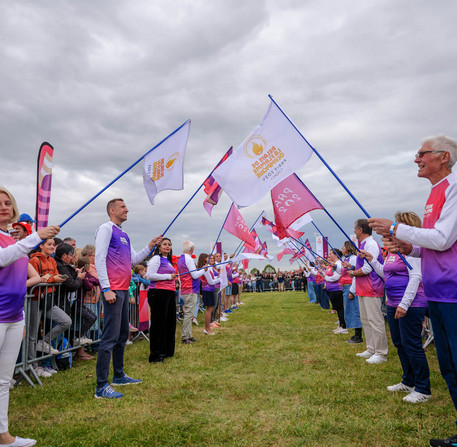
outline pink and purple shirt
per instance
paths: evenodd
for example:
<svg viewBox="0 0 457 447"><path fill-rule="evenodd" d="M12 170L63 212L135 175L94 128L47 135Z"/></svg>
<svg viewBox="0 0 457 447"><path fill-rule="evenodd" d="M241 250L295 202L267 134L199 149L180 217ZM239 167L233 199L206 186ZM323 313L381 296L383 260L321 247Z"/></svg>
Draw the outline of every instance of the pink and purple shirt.
<svg viewBox="0 0 457 447"><path fill-rule="evenodd" d="M0 231L0 251L1 255L0 264L0 323L11 323L23 320L24 299L26 292L26 284L29 259L24 255L40 241L40 237L35 234L29 236L22 241L16 244L15 240L5 232Z"/></svg>
<svg viewBox="0 0 457 447"><path fill-rule="evenodd" d="M357 257L356 266L355 265L356 270L361 269L365 273L367 273L366 276L356 277L356 292L357 296L368 297L383 297L384 293L384 285L383 281L373 269L366 263L364 259ZM378 262L382 264L383 260L381 251L379 246L372 236L369 236L360 243L359 241L359 250L366 250L372 254L374 258L378 260Z"/></svg>
<svg viewBox="0 0 457 447"><path fill-rule="evenodd" d="M128 235L117 225L110 221L97 228L95 242L96 249L95 258L95 263L100 283L102 289L121 290L128 290L130 285L132 265L135 265L146 257L149 252L147 245L138 254L132 249Z"/></svg>
<svg viewBox="0 0 457 447"><path fill-rule="evenodd" d="M176 274L176 270L170 262L167 257L156 255L148 262L148 267L147 271L146 276L151 282L149 289L171 290L176 291L175 280L171 278L171 274Z"/></svg>
<svg viewBox="0 0 457 447"><path fill-rule="evenodd" d="M204 275L204 269L198 271L194 271L196 267L191 255L187 254L182 254L179 259L177 263L177 268L180 275L181 291L181 295L200 293L200 277Z"/></svg>

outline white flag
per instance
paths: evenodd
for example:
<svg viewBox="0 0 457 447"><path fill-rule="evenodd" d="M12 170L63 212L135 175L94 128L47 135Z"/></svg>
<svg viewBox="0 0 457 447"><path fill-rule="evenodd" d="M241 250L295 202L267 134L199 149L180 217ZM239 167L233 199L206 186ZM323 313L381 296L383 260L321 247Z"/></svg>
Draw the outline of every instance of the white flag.
<svg viewBox="0 0 457 447"><path fill-rule="evenodd" d="M222 188L239 207L249 206L258 201L276 185L289 176L306 163L312 155L313 151L276 105L272 101L266 114L260 123L254 130L232 154L232 155L213 172L213 176Z"/></svg>
<svg viewBox="0 0 457 447"><path fill-rule="evenodd" d="M152 205L154 204L154 198L157 193L164 190L182 190L184 185L183 182L183 166L186 147L190 129L190 119L179 128L155 149L145 156L143 168L143 181L146 192Z"/></svg>
<svg viewBox="0 0 457 447"><path fill-rule="evenodd" d="M312 218L310 214L308 213L306 214L305 214L301 217L292 223L290 226L293 230L298 231L304 226L309 223L312 222Z"/></svg>

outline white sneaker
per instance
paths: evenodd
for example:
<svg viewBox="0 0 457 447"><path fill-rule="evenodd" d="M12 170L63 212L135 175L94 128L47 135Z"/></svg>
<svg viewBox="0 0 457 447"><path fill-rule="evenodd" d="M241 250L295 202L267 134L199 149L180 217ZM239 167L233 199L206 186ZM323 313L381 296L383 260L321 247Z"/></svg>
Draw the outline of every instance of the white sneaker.
<svg viewBox="0 0 457 447"><path fill-rule="evenodd" d="M35 371L37 376L39 377L48 378L52 376L52 374L46 371L40 366L35 369Z"/></svg>
<svg viewBox="0 0 457 447"><path fill-rule="evenodd" d="M126 345L131 345L133 342L131 340L127 340L126 343Z"/></svg>
<svg viewBox="0 0 457 447"><path fill-rule="evenodd" d="M74 339L74 346L82 345L86 345L92 343L93 340L86 337L87 336L82 336L82 337Z"/></svg>
<svg viewBox="0 0 457 447"><path fill-rule="evenodd" d="M379 364L385 362L387 362L387 358L386 357L375 354L374 353L371 357L366 360L367 363L372 364Z"/></svg>
<svg viewBox="0 0 457 447"><path fill-rule="evenodd" d="M419 403L428 401L432 395L428 395L417 392L413 390L410 394L409 394L403 398L403 401L411 403Z"/></svg>
<svg viewBox="0 0 457 447"><path fill-rule="evenodd" d="M16 380L14 378L10 380L9 387L10 390L14 388L16 384Z"/></svg>
<svg viewBox="0 0 457 447"><path fill-rule="evenodd" d="M220 319L220 321L225 321L223 322L228 321L228 318L223 316L222 316Z"/></svg>
<svg viewBox="0 0 457 447"><path fill-rule="evenodd" d="M47 354L51 353L53 355L58 355L59 353L59 351L58 350L51 347L48 343L43 340L39 340L36 345L36 350Z"/></svg>
<svg viewBox="0 0 457 447"><path fill-rule="evenodd" d="M199 324L196 318L193 318L192 323L198 326Z"/></svg>
<svg viewBox="0 0 457 447"><path fill-rule="evenodd" d="M348 330L344 328L340 327L333 331L334 334L348 334Z"/></svg>
<svg viewBox="0 0 457 447"><path fill-rule="evenodd" d="M52 375L57 374L58 372L58 371L48 366L44 367L43 366L43 370L51 374Z"/></svg>
<svg viewBox="0 0 457 447"><path fill-rule="evenodd" d="M414 389L414 387L409 387L401 382L399 383L391 386L387 386L387 390L391 392L402 392L411 393Z"/></svg>
<svg viewBox="0 0 457 447"><path fill-rule="evenodd" d="M35 445L37 441L33 439L26 438L22 438L18 436L17 435L14 442L9 444L5 444L6 446L15 447L30 447Z"/></svg>
<svg viewBox="0 0 457 447"><path fill-rule="evenodd" d="M333 333L337 333L343 328L340 326L339 325L336 329L332 330Z"/></svg>
<svg viewBox="0 0 457 447"><path fill-rule="evenodd" d="M359 353L356 354L356 356L368 359L369 358L374 354L372 353L370 353L367 349L366 351Z"/></svg>
<svg viewBox="0 0 457 447"><path fill-rule="evenodd" d="M237 304L241 305L245 305L245 303L241 302Z"/></svg>

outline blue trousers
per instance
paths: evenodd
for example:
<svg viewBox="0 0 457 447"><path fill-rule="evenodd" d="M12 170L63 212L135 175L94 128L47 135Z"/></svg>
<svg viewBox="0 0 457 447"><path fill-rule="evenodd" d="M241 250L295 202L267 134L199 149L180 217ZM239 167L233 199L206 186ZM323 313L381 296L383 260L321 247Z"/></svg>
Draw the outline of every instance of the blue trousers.
<svg viewBox="0 0 457 447"><path fill-rule="evenodd" d="M315 287L315 283L310 281L309 283L308 281L308 290L309 302L312 303L316 303L316 296Z"/></svg>
<svg viewBox="0 0 457 447"><path fill-rule="evenodd" d="M444 303L429 301L428 303L429 315L432 325L437 356L439 362L441 373L446 382L453 402L457 410L457 371L456 367L457 363L457 303Z"/></svg>
<svg viewBox="0 0 457 447"><path fill-rule="evenodd" d="M399 319L395 319L396 307L387 306L387 319L391 334L392 341L397 351L403 371L402 379L402 383L410 387L414 387L415 391L425 394L430 395L430 378L428 362L423 349L421 334L426 308L424 307L410 307L405 316Z"/></svg>
<svg viewBox="0 0 457 447"><path fill-rule="evenodd" d="M330 309L329 297L325 289L324 290L324 285L323 283L321 284L315 284L316 290L316 295L317 299L320 304L321 308L326 309Z"/></svg>
<svg viewBox="0 0 457 447"><path fill-rule="evenodd" d="M96 370L97 378L97 386L100 388L108 382L109 370L112 355L113 361L113 377L124 377L124 372L123 368L124 360L124 353L125 345L129 335L129 301L128 290L116 291L116 301L113 303L107 303L102 292L104 311L104 320L103 331L98 351Z"/></svg>

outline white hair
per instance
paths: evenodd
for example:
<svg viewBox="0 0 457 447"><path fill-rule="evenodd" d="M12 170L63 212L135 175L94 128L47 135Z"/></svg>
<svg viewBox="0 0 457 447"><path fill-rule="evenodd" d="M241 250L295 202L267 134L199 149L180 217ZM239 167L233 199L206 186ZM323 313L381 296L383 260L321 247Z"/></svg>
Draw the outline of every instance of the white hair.
<svg viewBox="0 0 457 447"><path fill-rule="evenodd" d="M193 242L191 241L185 241L183 244L183 253L187 253L191 251L195 246Z"/></svg>
<svg viewBox="0 0 457 447"><path fill-rule="evenodd" d="M453 139L448 137L443 134L435 136L429 137L422 141L422 145L429 144L432 148L434 150L446 152L449 152L450 156L449 164L448 165L451 169L457 161L457 142Z"/></svg>

